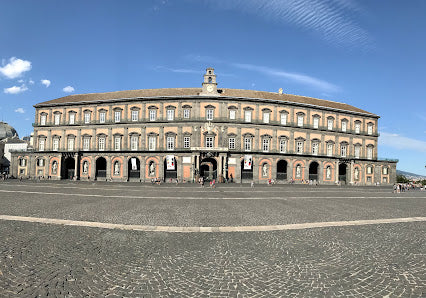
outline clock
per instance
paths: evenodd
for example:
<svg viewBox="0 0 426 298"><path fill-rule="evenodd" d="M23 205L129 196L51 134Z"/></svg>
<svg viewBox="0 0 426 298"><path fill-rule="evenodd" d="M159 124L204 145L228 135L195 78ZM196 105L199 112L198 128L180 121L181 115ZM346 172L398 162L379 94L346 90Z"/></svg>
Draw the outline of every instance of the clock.
<svg viewBox="0 0 426 298"><path fill-rule="evenodd" d="M208 87L206 88L208 92L212 92L214 88L213 87L212 85L208 85L210 86L206 86Z"/></svg>

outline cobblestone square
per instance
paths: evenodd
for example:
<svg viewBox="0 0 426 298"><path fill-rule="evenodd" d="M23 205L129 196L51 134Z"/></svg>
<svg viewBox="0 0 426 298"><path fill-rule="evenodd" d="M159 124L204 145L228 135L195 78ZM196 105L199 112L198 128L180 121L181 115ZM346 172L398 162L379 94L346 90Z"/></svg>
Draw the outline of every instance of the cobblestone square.
<svg viewBox="0 0 426 298"><path fill-rule="evenodd" d="M64 296L69 297L287 297L317 297L321 296L354 297L421 297L426 295L426 217L426 193L418 191L394 194L390 187L350 187L283 185L257 186L226 184L213 189L190 185L143 185L135 183L113 183L4 181L0 185L0 297Z"/></svg>

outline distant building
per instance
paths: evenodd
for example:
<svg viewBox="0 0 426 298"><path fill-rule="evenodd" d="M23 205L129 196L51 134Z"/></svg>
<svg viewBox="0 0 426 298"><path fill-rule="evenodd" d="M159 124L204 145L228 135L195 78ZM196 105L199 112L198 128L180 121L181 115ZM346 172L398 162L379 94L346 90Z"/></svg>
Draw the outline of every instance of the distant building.
<svg viewBox="0 0 426 298"><path fill-rule="evenodd" d="M8 124L4 122L0 122L0 174L9 173L9 170L11 158L10 150L11 148L22 149L26 150L27 146L19 145L16 144L21 144L26 142L20 140L16 131L13 127Z"/></svg>
<svg viewBox="0 0 426 298"><path fill-rule="evenodd" d="M12 153L13 175L18 176L49 176L53 179L66 179L128 181L149 181L159 177L167 182L176 179L193 181L200 177L222 181L231 178L235 182L248 182L265 183L273 178L277 183L317 181L321 184L332 184L336 183L366 185L377 183L390 184L396 180L396 161L377 159L378 116L348 104L282 93L281 88L278 93L258 91L218 88L214 69L207 68L201 88L151 89L72 95L36 104L33 140L34 150L23 153Z"/></svg>

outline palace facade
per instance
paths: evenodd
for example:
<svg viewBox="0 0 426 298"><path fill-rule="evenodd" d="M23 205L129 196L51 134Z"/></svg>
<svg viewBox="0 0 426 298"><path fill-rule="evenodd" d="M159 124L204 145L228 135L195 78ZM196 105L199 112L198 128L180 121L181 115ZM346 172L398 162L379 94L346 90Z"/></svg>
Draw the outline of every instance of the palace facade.
<svg viewBox="0 0 426 298"><path fill-rule="evenodd" d="M396 161L378 160L377 154L378 134L377 129L379 116L343 103L287 94L258 91L218 88L214 69L207 68L201 88L150 89L73 95L35 104L34 147L31 151L13 153L11 174L16 177L41 177L45 179L68 179L148 182L158 178L165 181L195 181L200 177L222 181L265 183L272 179L278 183L300 182L310 180L325 184L341 183L362 185L394 183L396 178Z"/></svg>

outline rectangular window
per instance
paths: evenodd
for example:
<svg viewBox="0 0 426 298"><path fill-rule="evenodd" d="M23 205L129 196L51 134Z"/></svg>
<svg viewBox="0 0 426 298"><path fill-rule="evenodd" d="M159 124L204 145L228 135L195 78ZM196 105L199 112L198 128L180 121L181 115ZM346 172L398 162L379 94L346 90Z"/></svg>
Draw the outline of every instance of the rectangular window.
<svg viewBox="0 0 426 298"><path fill-rule="evenodd" d="M190 148L190 137L188 136L186 137L184 137L184 148Z"/></svg>
<svg viewBox="0 0 426 298"><path fill-rule="evenodd" d="M39 142L39 151L44 151L45 147L45 139L40 139Z"/></svg>
<svg viewBox="0 0 426 298"><path fill-rule="evenodd" d="M99 151L104 151L105 149L105 139L106 138L102 137L100 138L99 139Z"/></svg>
<svg viewBox="0 0 426 298"><path fill-rule="evenodd" d="M360 127L361 127L360 123L355 123L355 133L359 134L360 132Z"/></svg>
<svg viewBox="0 0 426 298"><path fill-rule="evenodd" d="M285 139L281 139L280 142L280 153L286 153L287 151L287 140Z"/></svg>
<svg viewBox="0 0 426 298"><path fill-rule="evenodd" d="M367 166L367 174L372 174L372 167L371 166Z"/></svg>
<svg viewBox="0 0 426 298"><path fill-rule="evenodd" d="M286 125L287 123L287 114L285 113L281 113L280 116L280 121L281 125Z"/></svg>
<svg viewBox="0 0 426 298"><path fill-rule="evenodd" d="M372 159L373 157L373 148L371 147L367 147L367 159Z"/></svg>
<svg viewBox="0 0 426 298"><path fill-rule="evenodd" d="M333 128L333 119L328 119L327 124L327 128L328 130L332 130Z"/></svg>
<svg viewBox="0 0 426 298"><path fill-rule="evenodd" d="M115 151L119 151L121 148L121 138L120 136L116 136L114 139L114 149Z"/></svg>
<svg viewBox="0 0 426 298"><path fill-rule="evenodd" d="M341 145L341 157L346 157L347 153L347 146L345 145Z"/></svg>
<svg viewBox="0 0 426 298"><path fill-rule="evenodd" d="M298 141L296 144L296 153L298 154L302 154L303 152L303 144L304 142L302 141Z"/></svg>
<svg viewBox="0 0 426 298"><path fill-rule="evenodd" d="M189 119L190 117L190 109L184 109L183 114L185 119Z"/></svg>
<svg viewBox="0 0 426 298"><path fill-rule="evenodd" d="M151 121L155 121L156 119L156 110L152 109L150 110L149 111L149 120Z"/></svg>
<svg viewBox="0 0 426 298"><path fill-rule="evenodd" d="M305 116L299 115L297 117L297 124L299 127L303 127L304 117Z"/></svg>
<svg viewBox="0 0 426 298"><path fill-rule="evenodd" d="M86 137L84 138L83 139L83 150L85 150L86 151L90 149L90 138Z"/></svg>
<svg viewBox="0 0 426 298"><path fill-rule="evenodd" d="M341 125L343 126L341 128L342 132L346 132L347 128L347 122L346 121L342 121Z"/></svg>
<svg viewBox="0 0 426 298"><path fill-rule="evenodd" d="M68 143L67 145L68 151L73 151L74 149L74 138L68 138Z"/></svg>
<svg viewBox="0 0 426 298"><path fill-rule="evenodd" d="M251 151L252 145L252 138L248 137L246 138L244 138L244 150L247 151Z"/></svg>
<svg viewBox="0 0 426 298"><path fill-rule="evenodd" d="M167 150L174 150L174 143L175 137L169 137L171 136L167 137Z"/></svg>
<svg viewBox="0 0 426 298"><path fill-rule="evenodd" d="M269 152L269 150L270 140L265 138L264 140L263 138L262 146L263 152Z"/></svg>
<svg viewBox="0 0 426 298"><path fill-rule="evenodd" d="M41 115L40 120L40 124L42 125L46 125L46 115Z"/></svg>
<svg viewBox="0 0 426 298"><path fill-rule="evenodd" d="M54 138L53 140L53 144L52 149L54 151L58 151L59 147L59 140L58 138Z"/></svg>
<svg viewBox="0 0 426 298"><path fill-rule="evenodd" d="M234 110L230 110L229 113L229 119L231 120L235 120L236 118L236 111Z"/></svg>
<svg viewBox="0 0 426 298"><path fill-rule="evenodd" d="M388 175L388 168L386 167L383 168L383 173L384 175Z"/></svg>
<svg viewBox="0 0 426 298"><path fill-rule="evenodd" d="M264 112L263 115L263 123L269 123L270 115L270 113L268 112Z"/></svg>
<svg viewBox="0 0 426 298"><path fill-rule="evenodd" d="M87 113L84 113L84 123L86 124L90 123L90 118L91 114L89 112L85 112Z"/></svg>
<svg viewBox="0 0 426 298"><path fill-rule="evenodd" d="M106 117L106 112L100 112L99 117L99 122L101 123L105 123Z"/></svg>
<svg viewBox="0 0 426 298"><path fill-rule="evenodd" d="M60 123L60 117L61 115L57 113L57 114L54 115L54 123L55 125L59 125Z"/></svg>
<svg viewBox="0 0 426 298"><path fill-rule="evenodd" d="M245 117L244 116L245 122L251 122L251 112L250 110L246 110L244 113Z"/></svg>
<svg viewBox="0 0 426 298"><path fill-rule="evenodd" d="M229 138L228 141L228 148L231 149L235 149L235 138Z"/></svg>
<svg viewBox="0 0 426 298"><path fill-rule="evenodd" d="M206 144L206 148L213 148L214 146L214 137L207 137L205 138Z"/></svg>
<svg viewBox="0 0 426 298"><path fill-rule="evenodd" d="M214 111L213 109L209 109L207 110L207 114L206 118L207 117L206 119L210 121L213 120L214 115Z"/></svg>
<svg viewBox="0 0 426 298"><path fill-rule="evenodd" d="M136 151L134 150L138 150L138 136L136 135L132 135L130 139L131 143L131 150Z"/></svg>
<svg viewBox="0 0 426 298"><path fill-rule="evenodd" d="M319 149L319 143L313 143L312 146L312 154L314 155L318 155Z"/></svg>
<svg viewBox="0 0 426 298"><path fill-rule="evenodd" d="M114 121L117 123L121 121L121 111L115 111L114 114Z"/></svg>
<svg viewBox="0 0 426 298"><path fill-rule="evenodd" d="M327 156L329 156L329 157L333 155L333 144L329 143L328 145L327 143Z"/></svg>
<svg viewBox="0 0 426 298"><path fill-rule="evenodd" d="M373 124L372 126L371 124L367 126L367 133L368 135L372 135L373 131Z"/></svg>
<svg viewBox="0 0 426 298"><path fill-rule="evenodd" d="M69 116L69 124L71 125L75 124L75 113L70 113Z"/></svg>
<svg viewBox="0 0 426 298"><path fill-rule="evenodd" d="M314 117L313 120L313 128L318 129L319 127L319 119L318 117Z"/></svg>
<svg viewBox="0 0 426 298"><path fill-rule="evenodd" d="M167 112L167 120L169 121L173 121L174 119L174 110L172 109L168 109Z"/></svg>
<svg viewBox="0 0 426 298"><path fill-rule="evenodd" d="M354 154L355 158L360 158L360 146L355 146L354 149Z"/></svg>
<svg viewBox="0 0 426 298"><path fill-rule="evenodd" d="M148 139L148 144L149 148L147 148L151 151L154 151L156 148L156 137L154 136L150 136Z"/></svg>
<svg viewBox="0 0 426 298"><path fill-rule="evenodd" d="M139 111L137 110L132 110L131 113L131 121L138 121L139 115Z"/></svg>

